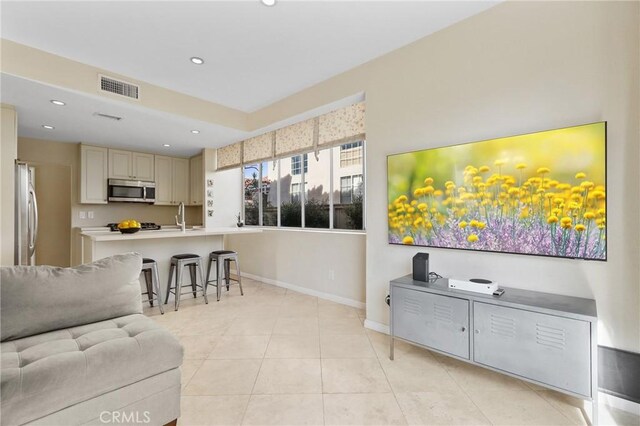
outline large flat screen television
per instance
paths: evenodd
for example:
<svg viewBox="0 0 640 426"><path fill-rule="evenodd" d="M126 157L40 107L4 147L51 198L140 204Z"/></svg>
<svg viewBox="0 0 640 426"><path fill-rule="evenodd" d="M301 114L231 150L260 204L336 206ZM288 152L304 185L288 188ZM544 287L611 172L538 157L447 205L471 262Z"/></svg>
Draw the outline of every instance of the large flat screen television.
<svg viewBox="0 0 640 426"><path fill-rule="evenodd" d="M606 221L606 122L596 123L406 153L389 155L387 159L388 185L388 241L394 244L497 252L595 260L607 260Z"/></svg>

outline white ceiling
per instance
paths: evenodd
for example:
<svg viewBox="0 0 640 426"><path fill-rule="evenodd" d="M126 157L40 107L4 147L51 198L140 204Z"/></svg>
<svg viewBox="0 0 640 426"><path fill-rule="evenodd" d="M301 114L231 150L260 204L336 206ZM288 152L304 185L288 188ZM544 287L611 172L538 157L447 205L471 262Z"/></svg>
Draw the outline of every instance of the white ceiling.
<svg viewBox="0 0 640 426"><path fill-rule="evenodd" d="M81 142L118 148L144 151L153 153L180 156L193 156L205 147L215 148L245 138L248 133L145 108L100 96L91 96L57 88L5 74L0 74L0 100L4 103L16 106L18 114L18 135L22 137L42 139L64 142ZM122 117L120 122L95 116L96 112ZM66 106L57 106L50 103L54 99L66 102ZM41 125L53 125L55 130L44 129ZM200 130L200 134L191 134L192 129ZM171 144L169 148L162 147L164 143Z"/></svg>
<svg viewBox="0 0 640 426"><path fill-rule="evenodd" d="M210 1L1 1L0 33L2 37L110 71L247 112L253 111L491 7L497 1L304 1L280 0L275 7L265 7L258 0ZM253 132L248 133L153 110L101 96L79 93L2 73L0 80L0 101L16 106L19 116L18 136L69 142L80 142L180 156L192 156L204 147L219 147L364 99L362 92ZM124 117L118 122L95 117L96 112ZM190 56L202 56L206 62L203 66L192 65ZM52 98L67 102L63 108L49 103ZM55 125L55 130L44 130L43 124ZM201 130L199 135L190 134L191 129Z"/></svg>
<svg viewBox="0 0 640 426"><path fill-rule="evenodd" d="M236 1L55 1L38 2L24 1L2 1L1 33L2 37L81 62L247 112L256 110L310 86L455 23L495 5L496 1L279 1L275 7L265 7L258 0ZM207 62L201 66L192 65L188 58L192 56L200 56Z"/></svg>

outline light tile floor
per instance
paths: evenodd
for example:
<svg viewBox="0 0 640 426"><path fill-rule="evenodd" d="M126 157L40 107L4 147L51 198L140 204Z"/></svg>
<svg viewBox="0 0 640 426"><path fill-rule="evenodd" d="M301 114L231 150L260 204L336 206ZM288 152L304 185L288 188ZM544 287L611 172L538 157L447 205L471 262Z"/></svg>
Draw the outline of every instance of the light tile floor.
<svg viewBox="0 0 640 426"><path fill-rule="evenodd" d="M165 315L160 316L157 308L145 308L145 312L178 336L185 348L185 359L182 369L182 415L178 425L405 425L576 425L587 424L584 412L589 409L582 401L400 342L396 343L396 356L393 362L388 359L388 336L363 328L364 311L244 278L245 296L241 297L235 285L217 303L212 296L207 306L201 296L196 299L184 295L177 313L167 304ZM602 405L600 423L639 426L640 417Z"/></svg>

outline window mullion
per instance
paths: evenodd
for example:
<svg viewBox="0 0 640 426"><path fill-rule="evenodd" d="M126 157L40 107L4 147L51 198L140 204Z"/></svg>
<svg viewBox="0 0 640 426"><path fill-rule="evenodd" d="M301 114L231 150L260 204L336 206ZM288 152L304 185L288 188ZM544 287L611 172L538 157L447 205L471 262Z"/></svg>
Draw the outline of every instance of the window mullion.
<svg viewBox="0 0 640 426"><path fill-rule="evenodd" d="M302 154L301 159L301 173L300 192L301 214L301 228L305 228L305 209L306 195L305 176L304 161L304 157Z"/></svg>
<svg viewBox="0 0 640 426"><path fill-rule="evenodd" d="M278 181L276 198L277 208L277 227L281 227L281 196L282 184L280 168L280 159L276 160L277 176L277 183Z"/></svg>
<svg viewBox="0 0 640 426"><path fill-rule="evenodd" d="M330 152L329 159L330 157L329 166L330 170L329 177L329 229L334 229L334 212L333 191L333 179L334 173L333 166L334 160L333 162L334 150L336 148L329 148Z"/></svg>
<svg viewBox="0 0 640 426"><path fill-rule="evenodd" d="M263 192L262 194L263 189L262 187L263 183L262 180L263 180L262 176L263 168L261 163L258 163L259 172L258 175L258 213L259 217L258 220L258 224L259 226L263 226Z"/></svg>
<svg viewBox="0 0 640 426"><path fill-rule="evenodd" d="M367 187L366 180L366 145L367 147L366 141L361 141L362 151L362 158L361 162L362 166L362 222L362 230L366 230L366 185Z"/></svg>

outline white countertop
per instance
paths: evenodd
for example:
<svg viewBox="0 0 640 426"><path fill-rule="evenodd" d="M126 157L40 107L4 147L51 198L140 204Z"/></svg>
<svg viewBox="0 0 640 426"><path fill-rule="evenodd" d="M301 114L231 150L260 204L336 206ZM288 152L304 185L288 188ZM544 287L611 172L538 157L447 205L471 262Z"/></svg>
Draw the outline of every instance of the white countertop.
<svg viewBox="0 0 640 426"><path fill-rule="evenodd" d="M119 232L114 232L98 230L96 231L85 230L81 232L81 236L97 242L106 241L146 240L147 239L172 238L186 238L212 236L219 236L233 234L244 234L259 233L263 230L254 228L222 227L217 228L199 228L189 229L184 232L172 229L140 231L133 234L123 234Z"/></svg>

